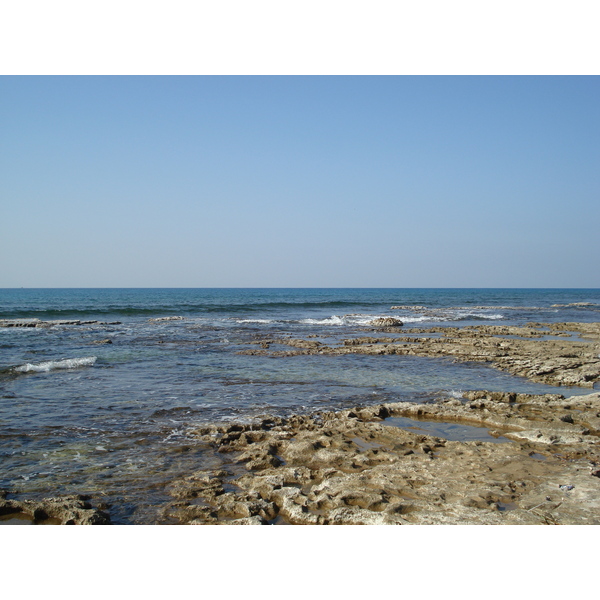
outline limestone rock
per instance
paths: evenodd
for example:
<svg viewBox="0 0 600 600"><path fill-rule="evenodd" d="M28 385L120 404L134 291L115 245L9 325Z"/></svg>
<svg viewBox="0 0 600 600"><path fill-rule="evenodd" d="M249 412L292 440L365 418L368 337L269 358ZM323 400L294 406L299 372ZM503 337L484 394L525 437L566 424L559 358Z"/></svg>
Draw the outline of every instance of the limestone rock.
<svg viewBox="0 0 600 600"><path fill-rule="evenodd" d="M369 326L382 327L398 327L403 326L403 322L399 319L392 317L380 317L382 318L377 318L373 320L368 323Z"/></svg>
<svg viewBox="0 0 600 600"><path fill-rule="evenodd" d="M82 495L70 495L59 497L46 498L40 501L7 499L8 492L4 491L0 494L0 515L22 515L34 522L45 522L57 524L72 524L93 525L110 524L110 517L108 513L98 508L94 508L89 501L91 497Z"/></svg>
<svg viewBox="0 0 600 600"><path fill-rule="evenodd" d="M150 318L149 321L152 322L160 322L169 321L184 320L184 316L166 316L168 317L164 317Z"/></svg>

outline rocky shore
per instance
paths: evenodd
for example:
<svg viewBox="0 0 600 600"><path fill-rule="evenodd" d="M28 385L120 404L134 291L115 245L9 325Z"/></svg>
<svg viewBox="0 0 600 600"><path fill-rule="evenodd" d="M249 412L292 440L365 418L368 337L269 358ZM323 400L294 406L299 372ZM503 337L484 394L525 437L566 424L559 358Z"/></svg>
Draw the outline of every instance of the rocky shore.
<svg viewBox="0 0 600 600"><path fill-rule="evenodd" d="M553 385L579 386L592 388L595 382L600 380L600 323L530 323L524 327L494 326L486 325L460 328L452 327L441 327L424 329L412 328L409 335L397 335L393 337L367 336L341 340L339 345L326 345L318 341L287 338L258 340L254 342L262 347L242 350L241 354L281 357L306 354L329 355L358 354L381 355L407 355L431 357L451 357L456 360L486 362L492 367L542 383ZM398 327L372 329L372 333L397 333Z"/></svg>
<svg viewBox="0 0 600 600"><path fill-rule="evenodd" d="M7 499L8 493L0 489L0 518L5 522L13 521L28 522L38 524L65 524L69 525L78 524L92 525L103 524L110 524L110 515L98 507L94 507L89 501L91 497L82 495L72 495L48 498L36 501L28 500Z"/></svg>
<svg viewBox="0 0 600 600"><path fill-rule="evenodd" d="M472 391L459 397L444 398L424 404L396 403L282 419L265 418L261 423L209 427L198 431L199 440L227 459L220 469L193 473L171 484L170 493L174 500L164 509L164 518L182 523L207 524L600 524L600 392L582 396L542 395ZM314 339L272 339L255 341L262 347L242 352L278 356L349 353L451 356L459 360L487 361L494 367L546 383L592 387L600 378L600 323L541 324L533 323L525 327L481 327L410 330L418 336L364 337L342 340L338 346L324 344ZM422 429L426 423L455 424L480 428L482 440L452 441Z"/></svg>
<svg viewBox="0 0 600 600"><path fill-rule="evenodd" d="M466 393L464 399L448 398L429 404L397 403L337 412L293 417L287 420L267 419L258 424L207 428L198 432L199 439L231 459L221 469L197 472L173 482L170 491L173 501L164 509L164 517L182 523L211 524L600 524L600 393L568 398L558 395L499 394L482 391ZM499 440L459 442L392 425L399 416L424 421L463 423L488 428Z"/></svg>
<svg viewBox="0 0 600 600"><path fill-rule="evenodd" d="M0 328L49 328L58 326L75 325L117 325L122 323L118 321L110 322L102 322L95 320L80 320L76 319L68 320L42 320L35 318L31 319L4 319L0 320Z"/></svg>
<svg viewBox="0 0 600 600"><path fill-rule="evenodd" d="M158 522L190 524L600 524L600 392L568 397L556 394L535 395L481 390L421 403L390 403L284 418L264 417L259 422L207 426L197 430L197 444L213 455L215 468L199 470L171 482L167 490L171 500L164 505ZM540 382L591 388L600 380L600 323L531 323L524 327L480 327L413 329L401 336L397 325L367 330L365 335L326 344L316 339L258 339L243 353L287 357L303 354L327 355L348 354L444 356L463 361L485 361L493 367ZM104 506L94 509L85 497L54 498L40 503L13 500L0 494L0 515L22 515L53 522L98 523L110 521ZM469 429L471 441L451 441L451 425Z"/></svg>

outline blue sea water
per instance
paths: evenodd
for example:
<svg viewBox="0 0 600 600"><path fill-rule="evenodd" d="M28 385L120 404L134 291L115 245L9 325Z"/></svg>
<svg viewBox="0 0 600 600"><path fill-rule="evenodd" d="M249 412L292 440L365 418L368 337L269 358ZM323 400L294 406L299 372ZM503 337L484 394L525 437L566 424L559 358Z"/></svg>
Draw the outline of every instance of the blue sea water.
<svg viewBox="0 0 600 600"><path fill-rule="evenodd" d="M0 488L36 497L62 493L87 493L110 502L113 521L127 523L155 522L170 479L209 466L215 458L195 443L194 428L204 423L251 420L265 414L282 415L389 401L422 401L454 391L480 389L538 393L588 394L589 389L557 389L503 373L480 363L455 363L450 359L391 356L301 356L278 358L237 354L258 339L286 336L314 338L327 343L365 333L365 324L379 316L398 316L405 322L402 335L414 328L484 324L522 325L528 322L600 321L600 290L526 289L0 289L0 319L82 320L103 322L45 328L0 328ZM152 320L177 315L181 320ZM96 343L110 338L111 344Z"/></svg>

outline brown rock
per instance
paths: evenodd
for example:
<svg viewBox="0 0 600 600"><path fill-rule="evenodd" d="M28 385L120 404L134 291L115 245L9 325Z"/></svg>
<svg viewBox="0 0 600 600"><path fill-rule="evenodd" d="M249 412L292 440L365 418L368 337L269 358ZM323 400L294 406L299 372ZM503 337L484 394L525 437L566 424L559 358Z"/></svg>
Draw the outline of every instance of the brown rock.
<svg viewBox="0 0 600 600"><path fill-rule="evenodd" d="M368 325L378 327L398 327L403 326L403 322L399 319L391 317L384 317L380 318L377 318L369 322Z"/></svg>

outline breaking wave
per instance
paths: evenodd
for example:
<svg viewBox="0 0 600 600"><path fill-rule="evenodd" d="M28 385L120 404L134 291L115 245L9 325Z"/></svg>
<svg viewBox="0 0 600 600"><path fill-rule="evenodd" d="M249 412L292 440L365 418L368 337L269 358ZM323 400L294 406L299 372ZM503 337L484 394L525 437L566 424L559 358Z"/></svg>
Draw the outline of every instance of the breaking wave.
<svg viewBox="0 0 600 600"><path fill-rule="evenodd" d="M95 364L97 357L92 356L89 357L65 359L56 361L48 361L35 364L36 363L28 363L12 368L13 372L21 373L36 372L48 372L52 370L63 369L74 369L86 366L91 366Z"/></svg>
<svg viewBox="0 0 600 600"><path fill-rule="evenodd" d="M441 309L437 310L431 310L424 314L417 316L413 316L397 315L405 323L436 322L455 322L462 321L495 320L501 320L505 318L503 314L497 313L490 314L460 310L446 310Z"/></svg>
<svg viewBox="0 0 600 600"><path fill-rule="evenodd" d="M331 325L335 326L352 325L366 325L379 316L373 315L360 315L352 314L350 315L342 315L344 316L333 315L330 317L320 319L308 318L300 320L299 323L311 325Z"/></svg>
<svg viewBox="0 0 600 600"><path fill-rule="evenodd" d="M271 319L231 319L241 324L270 324L278 321Z"/></svg>
<svg viewBox="0 0 600 600"><path fill-rule="evenodd" d="M294 324L324 326L370 326L373 320L381 318L389 318L390 314L356 314L334 315L329 317L294 319L262 319L258 318L252 319L242 319L234 317L229 319L239 324L263 324L267 325L274 324ZM504 315L498 313L488 314L469 311L443 310L432 310L425 314L410 316L398 316L405 324L412 323L452 322L456 321L499 320L504 319Z"/></svg>

